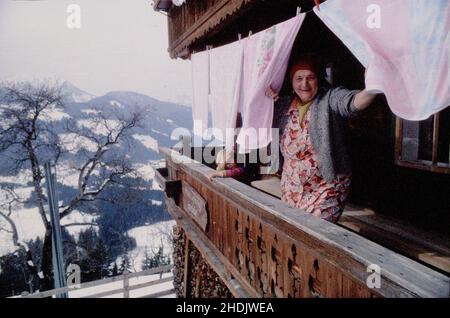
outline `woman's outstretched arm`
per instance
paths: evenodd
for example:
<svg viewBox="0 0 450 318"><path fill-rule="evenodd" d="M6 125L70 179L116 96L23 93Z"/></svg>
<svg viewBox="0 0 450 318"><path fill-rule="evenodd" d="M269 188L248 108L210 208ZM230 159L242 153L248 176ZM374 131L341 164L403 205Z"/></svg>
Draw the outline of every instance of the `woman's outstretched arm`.
<svg viewBox="0 0 450 318"><path fill-rule="evenodd" d="M362 110L368 107L373 101L377 94L378 93L370 93L366 90L364 89L355 95L353 102L353 104L357 109Z"/></svg>

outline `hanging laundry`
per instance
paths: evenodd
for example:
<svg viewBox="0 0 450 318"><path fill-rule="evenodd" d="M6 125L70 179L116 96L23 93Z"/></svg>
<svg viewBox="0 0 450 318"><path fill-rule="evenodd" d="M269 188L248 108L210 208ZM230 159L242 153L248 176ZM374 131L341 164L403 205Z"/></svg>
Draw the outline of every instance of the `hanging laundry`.
<svg viewBox="0 0 450 318"><path fill-rule="evenodd" d="M328 0L320 5L320 10L314 9L316 14L343 42L363 65L367 68L366 79L366 89L375 92L383 92L392 111L398 116L408 120L423 120L450 105L450 1L446 0L425 1L421 0L360 0L356 1L336 0Z"/></svg>
<svg viewBox="0 0 450 318"><path fill-rule="evenodd" d="M265 92L270 85L276 92L280 90L283 82L293 44L306 14L300 14L295 17L261 32L255 34L243 40L244 52L242 91L240 101L243 124L237 140L239 147L241 153L254 149L266 147L271 140L271 130L273 111L273 101L265 95Z"/></svg>
<svg viewBox="0 0 450 318"><path fill-rule="evenodd" d="M236 121L239 103L241 88L243 53L243 46L241 42L235 42L224 46L216 48L210 51L211 91L211 106L213 130L213 135L218 139L222 141L226 141L228 146L234 145L234 129L236 126Z"/></svg>
<svg viewBox="0 0 450 318"><path fill-rule="evenodd" d="M193 102L192 109L193 124L195 136L202 137L208 127L209 97L209 93L210 85L209 81L210 71L209 50L208 50L191 55L192 69Z"/></svg>

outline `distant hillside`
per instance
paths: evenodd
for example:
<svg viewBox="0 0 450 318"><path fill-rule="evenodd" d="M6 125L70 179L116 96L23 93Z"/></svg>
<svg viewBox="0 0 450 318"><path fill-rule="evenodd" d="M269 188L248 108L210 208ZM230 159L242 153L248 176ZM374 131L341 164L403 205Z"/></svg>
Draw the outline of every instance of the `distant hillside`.
<svg viewBox="0 0 450 318"><path fill-rule="evenodd" d="M162 157L158 152L158 146L170 147L178 141L169 139L174 128L183 127L192 130L191 108L158 100L136 92L111 92L97 98L68 82L64 82L63 91L67 97L65 109L55 108L48 112L45 121L51 121L52 129L62 137L71 139L63 128L67 120L74 120L80 125L86 125L96 112L103 110L107 120L114 121L117 116L126 116L137 110L141 111L145 116L141 127L133 128L128 142L114 147L113 154L117 155L124 154L141 174L143 179L143 191L132 195L141 196L148 202L144 205L131 205L126 202L113 206L102 202L96 204L96 209L108 211L108 215L102 215L101 221L104 226L114 229L118 220L117 216L125 213L128 217L123 220L120 231L128 231L133 228L167 219L164 210L162 193L154 180L154 168L159 166ZM79 150L66 152L58 163L58 195L60 200L66 202L76 194L76 177L73 168L83 162L86 148L89 152L89 144L83 144L84 152ZM8 167L9 161L7 153L3 153L0 158L0 186L11 186L17 189L17 193L25 200L30 198L34 195L30 177L27 170L17 175L12 173ZM37 208L31 203L23 206L21 210L14 216L18 226L19 235L22 240L31 239L42 235L43 228L40 224ZM80 208L80 212L88 212L82 216L77 210L73 217L72 222L89 221L100 216L89 207ZM4 235L0 235L0 255L10 250L10 238ZM82 227L70 227L70 231L75 237ZM114 190L110 190L105 194L114 195Z"/></svg>

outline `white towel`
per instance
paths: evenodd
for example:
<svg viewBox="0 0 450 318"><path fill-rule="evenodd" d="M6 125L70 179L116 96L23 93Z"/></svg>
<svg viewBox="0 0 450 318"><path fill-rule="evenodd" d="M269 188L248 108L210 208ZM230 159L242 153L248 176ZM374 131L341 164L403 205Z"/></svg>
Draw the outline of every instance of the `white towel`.
<svg viewBox="0 0 450 318"><path fill-rule="evenodd" d="M210 77L209 60L209 50L197 53L191 55L192 69L192 78L193 96L192 115L193 119L194 135L201 137L205 134L206 129L208 128L209 96L209 81Z"/></svg>
<svg viewBox="0 0 450 318"><path fill-rule="evenodd" d="M239 42L235 42L224 46L216 48L210 51L211 89L211 104L213 131L214 136L218 139L226 142L227 146L234 145L235 126L239 105L239 101L241 90L241 80L243 57L243 45Z"/></svg>

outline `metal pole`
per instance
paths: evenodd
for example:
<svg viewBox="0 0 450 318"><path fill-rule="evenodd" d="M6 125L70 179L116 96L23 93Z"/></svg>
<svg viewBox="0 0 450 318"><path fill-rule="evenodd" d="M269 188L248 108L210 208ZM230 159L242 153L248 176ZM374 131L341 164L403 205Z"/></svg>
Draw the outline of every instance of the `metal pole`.
<svg viewBox="0 0 450 318"><path fill-rule="evenodd" d="M52 166L48 161L44 166L47 190L49 205L50 215L52 230L52 254L54 278L55 289L66 287L64 266L63 259L62 238L58 205L58 201L56 193L56 168L54 174L52 171ZM63 293L55 296L58 298L68 298L68 293Z"/></svg>

